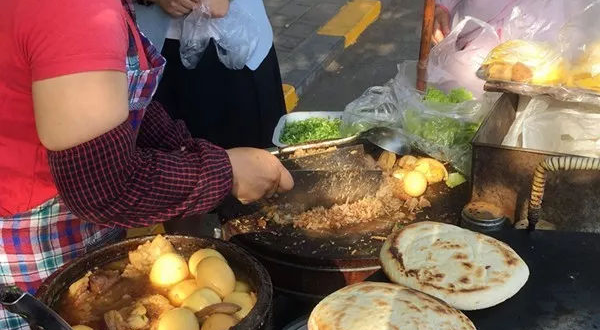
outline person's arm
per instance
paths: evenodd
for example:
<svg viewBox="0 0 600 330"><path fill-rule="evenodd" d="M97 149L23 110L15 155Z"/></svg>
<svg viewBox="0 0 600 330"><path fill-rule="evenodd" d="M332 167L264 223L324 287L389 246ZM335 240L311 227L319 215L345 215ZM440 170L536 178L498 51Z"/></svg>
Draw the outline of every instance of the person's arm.
<svg viewBox="0 0 600 330"><path fill-rule="evenodd" d="M273 156L261 150L234 149L227 151L209 144L196 144L188 150L164 150L136 147L136 136L128 121L127 82L124 67L127 44L127 30L122 17L120 5L108 0L87 3L60 0L52 3L59 6L58 12L37 11L45 20L22 21L26 24L34 22L33 26L24 26L20 41L27 52L23 57L30 59L33 81L32 92L36 124L40 141L48 149L49 163L59 194L69 209L79 217L111 226L138 226L211 209L231 191L240 200L251 201L277 190L290 189L293 184L290 175ZM47 24L47 19L57 19L61 24ZM34 5L37 1L25 0Z"/></svg>
<svg viewBox="0 0 600 330"><path fill-rule="evenodd" d="M434 17L435 19L434 24L434 28L432 38L432 43L437 44L443 40L450 32L450 24L451 14L461 0L436 0L435 10Z"/></svg>
<svg viewBox="0 0 600 330"><path fill-rule="evenodd" d="M184 16L188 14L197 6L201 3L207 8L211 17L218 18L222 18L227 14L229 7L229 0L137 0L138 3L145 5L149 5L153 3L158 4L166 13L176 18Z"/></svg>

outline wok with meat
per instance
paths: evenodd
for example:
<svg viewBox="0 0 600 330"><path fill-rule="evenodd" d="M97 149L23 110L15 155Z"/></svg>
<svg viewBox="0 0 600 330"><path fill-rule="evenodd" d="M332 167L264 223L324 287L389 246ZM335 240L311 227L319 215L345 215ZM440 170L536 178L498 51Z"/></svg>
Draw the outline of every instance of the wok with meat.
<svg viewBox="0 0 600 330"><path fill-rule="evenodd" d="M178 252L168 240L161 236L157 236L151 241L147 241L128 253L128 258L110 263L89 271L86 275L74 282L61 297L56 310L68 323L81 329L106 330L165 330L169 329L190 330L224 330L234 326L250 313L257 301L256 290L242 279L244 274L235 274L225 257L215 249L206 248L198 250L187 258Z"/></svg>

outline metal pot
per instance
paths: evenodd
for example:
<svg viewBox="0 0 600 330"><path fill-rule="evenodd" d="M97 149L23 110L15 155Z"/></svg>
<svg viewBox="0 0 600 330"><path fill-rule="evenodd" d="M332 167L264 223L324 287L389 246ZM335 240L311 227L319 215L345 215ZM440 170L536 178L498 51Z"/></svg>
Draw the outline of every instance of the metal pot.
<svg viewBox="0 0 600 330"><path fill-rule="evenodd" d="M273 291L270 277L265 268L253 257L241 248L231 243L211 238L201 238L185 236L165 235L166 239L176 248L177 252L187 258L198 249L205 248L212 248L220 252L227 260L229 264L237 275L242 274L242 279L246 280L257 292L257 303L248 315L237 325L231 330L261 330L270 328L272 313L272 297ZM71 284L85 275L87 271L111 262L127 258L129 252L147 241L152 240L151 236L125 240L96 250L65 265L59 270L46 279L37 292L36 297L42 302L53 309L57 306L61 296Z"/></svg>

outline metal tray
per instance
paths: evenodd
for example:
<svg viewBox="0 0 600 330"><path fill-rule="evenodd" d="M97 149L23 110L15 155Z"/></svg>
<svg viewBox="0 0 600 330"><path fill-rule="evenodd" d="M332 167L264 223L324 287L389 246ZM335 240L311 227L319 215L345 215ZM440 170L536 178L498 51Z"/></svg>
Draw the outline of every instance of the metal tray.
<svg viewBox="0 0 600 330"><path fill-rule="evenodd" d="M514 222L526 218L527 202L530 192L535 167L548 156L556 156L560 154L536 150L503 146L502 141L515 119L519 96L514 94L503 94L482 124L473 141L473 155L471 200L491 203L501 208L506 216ZM597 213L600 202L600 173L585 171L570 171L559 173L549 173L541 218L555 225L558 230L593 232L600 232L600 218Z"/></svg>

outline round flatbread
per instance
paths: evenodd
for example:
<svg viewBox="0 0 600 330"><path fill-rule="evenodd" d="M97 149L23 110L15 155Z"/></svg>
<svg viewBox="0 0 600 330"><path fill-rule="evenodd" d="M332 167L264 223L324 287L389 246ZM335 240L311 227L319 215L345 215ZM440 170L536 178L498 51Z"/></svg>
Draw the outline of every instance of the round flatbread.
<svg viewBox="0 0 600 330"><path fill-rule="evenodd" d="M474 310L486 308L496 305L515 295L528 279L529 269L519 255L506 244L488 236L447 224L432 222L420 222L408 226L390 236L384 244L380 254L380 261L385 272L392 281L426 293L443 300L451 306L463 310Z"/></svg>
<svg viewBox="0 0 600 330"><path fill-rule="evenodd" d="M308 321L308 330L397 330L401 329L412 330L475 330L475 326L464 314L433 297L400 285L388 283L362 282L341 289L333 293L321 301L313 310Z"/></svg>

